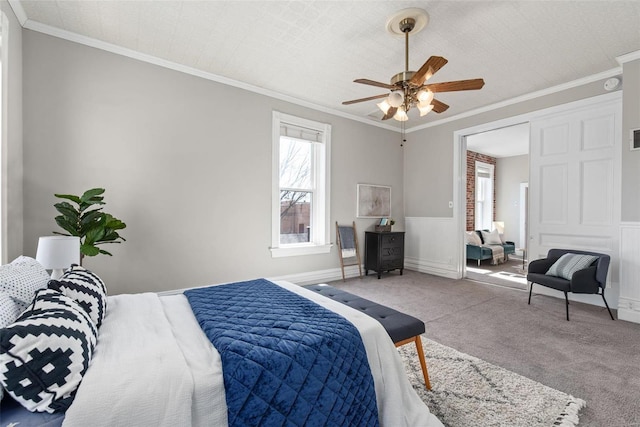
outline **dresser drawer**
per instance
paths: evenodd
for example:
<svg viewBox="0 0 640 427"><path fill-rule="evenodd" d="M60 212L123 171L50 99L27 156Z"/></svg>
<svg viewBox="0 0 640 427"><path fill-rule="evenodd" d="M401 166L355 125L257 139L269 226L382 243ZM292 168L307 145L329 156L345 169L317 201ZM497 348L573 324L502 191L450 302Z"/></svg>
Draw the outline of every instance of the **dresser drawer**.
<svg viewBox="0 0 640 427"><path fill-rule="evenodd" d="M403 259L401 258L397 258L393 259L385 259L381 260L379 269L384 271L403 268Z"/></svg>
<svg viewBox="0 0 640 427"><path fill-rule="evenodd" d="M380 255L381 259L385 259L390 258L394 259L403 257L403 246L389 246L385 247L383 246L380 251Z"/></svg>
<svg viewBox="0 0 640 427"><path fill-rule="evenodd" d="M392 248L402 248L404 245L404 236L401 234L394 234L390 235L382 235L380 239L380 245L381 249Z"/></svg>

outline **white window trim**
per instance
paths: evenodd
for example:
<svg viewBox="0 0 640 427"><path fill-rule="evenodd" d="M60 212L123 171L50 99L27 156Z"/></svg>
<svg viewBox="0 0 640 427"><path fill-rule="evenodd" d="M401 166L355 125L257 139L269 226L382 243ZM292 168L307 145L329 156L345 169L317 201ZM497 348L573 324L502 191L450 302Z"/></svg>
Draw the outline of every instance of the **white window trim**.
<svg viewBox="0 0 640 427"><path fill-rule="evenodd" d="M330 239L330 187L331 131L331 125L301 118L276 111L274 111L272 121L272 240L270 250L273 258L305 255L329 253L332 246ZM314 169L323 171L322 176L316 183L317 196L312 208L312 222L316 226L312 228L312 241L307 243L295 244L281 246L279 241L280 235L280 194L279 179L280 157L280 130L281 122L316 130L323 133L324 156L315 155Z"/></svg>
<svg viewBox="0 0 640 427"><path fill-rule="evenodd" d="M475 161L475 209L475 229L482 229L487 228L483 225L479 225L477 220L478 204L482 204L483 210L489 210L490 218L492 223L495 212L493 212L493 195L495 191L495 181L494 183L495 166L491 164L479 161ZM489 170L491 185L491 193L488 201L484 199L481 202L478 198L478 172L480 168ZM483 212L483 220L485 216ZM488 202L489 205L485 204ZM490 225L488 228L491 229Z"/></svg>

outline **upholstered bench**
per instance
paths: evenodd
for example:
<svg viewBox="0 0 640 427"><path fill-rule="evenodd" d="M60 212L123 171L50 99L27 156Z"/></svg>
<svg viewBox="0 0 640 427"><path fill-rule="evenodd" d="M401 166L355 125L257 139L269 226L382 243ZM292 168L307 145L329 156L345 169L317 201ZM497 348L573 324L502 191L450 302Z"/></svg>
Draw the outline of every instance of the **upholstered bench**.
<svg viewBox="0 0 640 427"><path fill-rule="evenodd" d="M427 368L422 345L420 335L425 332L425 326L424 322L416 318L398 311L358 296L325 284L319 284L317 285L309 285L305 288L315 291L324 296L344 304L362 312L372 317L380 322L385 329L396 346L396 347L413 342L415 343L425 382L426 388L431 389Z"/></svg>

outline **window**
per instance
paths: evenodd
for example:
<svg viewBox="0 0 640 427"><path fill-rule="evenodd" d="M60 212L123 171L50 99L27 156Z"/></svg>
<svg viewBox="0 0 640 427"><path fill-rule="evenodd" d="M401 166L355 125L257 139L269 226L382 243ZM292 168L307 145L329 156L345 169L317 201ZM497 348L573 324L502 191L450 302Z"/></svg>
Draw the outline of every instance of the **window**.
<svg viewBox="0 0 640 427"><path fill-rule="evenodd" d="M476 162L476 197L475 220L475 230L481 230L485 229L492 230L493 212L493 182L494 166L486 163Z"/></svg>
<svg viewBox="0 0 640 427"><path fill-rule="evenodd" d="M289 256L322 253L328 253L331 247L329 236L329 182L330 136L331 126L277 112L273 112L273 119L272 238L271 252L273 257Z"/></svg>

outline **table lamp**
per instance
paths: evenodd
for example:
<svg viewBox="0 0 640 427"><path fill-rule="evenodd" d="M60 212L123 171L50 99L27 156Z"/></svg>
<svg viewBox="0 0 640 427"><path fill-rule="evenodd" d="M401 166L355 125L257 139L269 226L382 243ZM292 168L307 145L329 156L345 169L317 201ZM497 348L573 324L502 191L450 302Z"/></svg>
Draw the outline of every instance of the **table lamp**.
<svg viewBox="0 0 640 427"><path fill-rule="evenodd" d="M502 221L493 221L492 225L494 229L496 229L500 235L504 233L504 222Z"/></svg>
<svg viewBox="0 0 640 427"><path fill-rule="evenodd" d="M76 236L45 236L39 238L37 250L36 259L45 269L52 270L51 279L59 279L63 274L65 269L69 268L73 264L79 264L80 260L80 238Z"/></svg>

